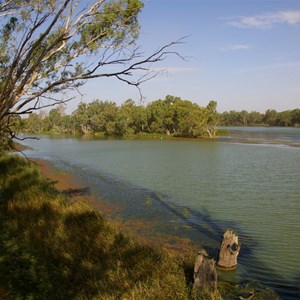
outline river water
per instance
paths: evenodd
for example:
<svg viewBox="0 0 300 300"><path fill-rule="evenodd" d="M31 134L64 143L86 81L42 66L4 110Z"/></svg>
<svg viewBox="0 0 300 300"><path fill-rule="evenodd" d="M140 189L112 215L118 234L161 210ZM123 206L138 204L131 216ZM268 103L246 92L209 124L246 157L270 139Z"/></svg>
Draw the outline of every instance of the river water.
<svg viewBox="0 0 300 300"><path fill-rule="evenodd" d="M50 160L61 168L75 173L83 179L108 202L122 208L113 217L132 220L143 219L153 224L152 228L148 229L148 235L155 234L160 231L167 232L171 235L190 239L194 243L204 246L211 254L216 256L222 234L227 227L233 228L238 234L242 246L237 270L227 274L228 280L241 282L249 280L255 280L277 290L282 299L300 299L300 128L264 128L230 127L230 136L220 138L215 141L175 140L127 140L68 138L56 138L42 135L39 140L25 140L24 143L35 150L26 150L26 156Z"/></svg>

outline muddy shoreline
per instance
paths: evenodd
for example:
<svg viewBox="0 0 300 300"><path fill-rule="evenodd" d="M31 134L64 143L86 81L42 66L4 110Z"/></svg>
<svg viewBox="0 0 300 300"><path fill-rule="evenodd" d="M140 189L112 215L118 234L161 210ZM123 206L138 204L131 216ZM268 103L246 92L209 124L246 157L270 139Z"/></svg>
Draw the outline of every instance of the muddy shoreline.
<svg viewBox="0 0 300 300"><path fill-rule="evenodd" d="M65 171L57 167L52 163L48 161L40 159L34 159L34 163L38 166L42 175L52 181L55 188L61 193L66 196L72 201L84 201L103 214L111 221L121 228L121 230L133 237L141 242L148 243L158 247L162 247L169 251L184 254L196 254L201 247L201 245L198 247L192 244L190 239L188 238L177 237L173 235L168 235L157 233L152 236L151 231L154 225L152 221L141 219L124 219L112 217L118 214L123 208L113 203L109 203L94 191L89 184L71 172Z"/></svg>

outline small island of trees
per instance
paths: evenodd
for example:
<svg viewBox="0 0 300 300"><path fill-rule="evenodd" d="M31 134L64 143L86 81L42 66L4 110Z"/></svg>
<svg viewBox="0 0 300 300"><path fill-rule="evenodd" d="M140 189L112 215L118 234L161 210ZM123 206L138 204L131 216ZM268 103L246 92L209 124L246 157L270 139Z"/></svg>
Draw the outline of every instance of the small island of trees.
<svg viewBox="0 0 300 300"><path fill-rule="evenodd" d="M183 100L179 97L171 96L166 96L164 100L159 99L150 103L146 106L140 105L136 105L132 98L127 100L120 106L113 102L96 100L90 103L80 103L75 111L70 115L64 114L64 107L62 106L52 109L47 115L43 112L30 114L28 118L22 120L22 125L23 131L33 133L40 133L47 132L69 134L80 133L78 134L100 133L107 136L113 136L122 137L145 134L159 134L177 137L187 137L191 138L204 137L215 137L218 124L220 120L220 116L216 111L217 101L210 101L206 107L202 107L187 100Z"/></svg>

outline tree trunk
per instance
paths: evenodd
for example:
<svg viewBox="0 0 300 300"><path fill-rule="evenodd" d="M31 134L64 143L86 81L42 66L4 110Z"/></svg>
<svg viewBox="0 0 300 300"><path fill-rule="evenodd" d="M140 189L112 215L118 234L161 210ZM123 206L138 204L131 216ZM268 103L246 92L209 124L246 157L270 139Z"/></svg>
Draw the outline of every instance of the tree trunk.
<svg viewBox="0 0 300 300"><path fill-rule="evenodd" d="M240 249L240 245L238 243L238 236L233 233L233 230L229 229L227 229L223 235L223 239L219 250L219 255L217 265L222 268L227 269L233 269L236 267L237 263L237 257L239 253Z"/></svg>
<svg viewBox="0 0 300 300"><path fill-rule="evenodd" d="M203 288L211 292L215 292L217 289L217 273L214 259L210 258L207 254L205 250L203 250L198 252L198 256L197 256L194 268L194 289L203 289Z"/></svg>

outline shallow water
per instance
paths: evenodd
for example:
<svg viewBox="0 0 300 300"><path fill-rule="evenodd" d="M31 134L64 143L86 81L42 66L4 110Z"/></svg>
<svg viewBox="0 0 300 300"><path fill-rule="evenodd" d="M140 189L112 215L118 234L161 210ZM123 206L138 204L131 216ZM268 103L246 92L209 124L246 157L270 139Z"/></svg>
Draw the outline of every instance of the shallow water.
<svg viewBox="0 0 300 300"><path fill-rule="evenodd" d="M215 255L223 231L228 227L232 227L238 232L242 246L238 269L230 274L231 280L241 281L254 279L276 289L280 292L282 299L299 299L300 281L300 217L300 128L231 128L231 136L222 138L217 141L151 140L88 140L69 138L54 138L43 136L38 140L26 140L25 143L35 149L25 151L28 156L51 160L61 167L76 173L92 185L96 191L108 201L123 208L115 216L124 219L145 219L157 225L148 231L149 236L159 231L169 232L175 236L187 237L204 246Z"/></svg>

